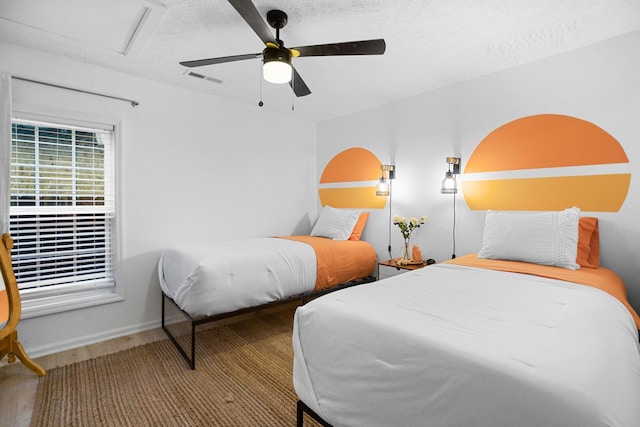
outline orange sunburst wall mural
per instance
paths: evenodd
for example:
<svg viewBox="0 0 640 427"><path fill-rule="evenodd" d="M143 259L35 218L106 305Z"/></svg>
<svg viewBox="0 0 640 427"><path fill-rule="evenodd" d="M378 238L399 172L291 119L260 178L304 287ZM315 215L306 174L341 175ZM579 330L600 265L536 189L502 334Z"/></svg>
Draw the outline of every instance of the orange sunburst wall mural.
<svg viewBox="0 0 640 427"><path fill-rule="evenodd" d="M629 160L619 142L604 130L590 122L565 115L543 114L517 119L494 130L481 141L465 165L462 186L465 201L472 210L561 210L575 205L585 211L608 212L618 212L626 199L632 174L627 173Z"/></svg>
<svg viewBox="0 0 640 427"><path fill-rule="evenodd" d="M319 195L322 206L327 205L338 208L381 209L386 206L387 198L376 196L376 185L381 175L380 160L371 152L362 148L351 148L337 154L326 164L320 179Z"/></svg>

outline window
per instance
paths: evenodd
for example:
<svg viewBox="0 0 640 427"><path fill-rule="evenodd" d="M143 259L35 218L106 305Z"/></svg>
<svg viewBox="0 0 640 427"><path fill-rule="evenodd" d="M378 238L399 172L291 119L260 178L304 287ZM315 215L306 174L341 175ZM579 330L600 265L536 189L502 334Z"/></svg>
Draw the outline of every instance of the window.
<svg viewBox="0 0 640 427"><path fill-rule="evenodd" d="M10 191L10 233L14 240L12 255L14 269L25 310L32 306L48 312L57 311L65 308L51 309L51 305L66 305L74 309L79 301L88 299L115 293L114 265L115 231L114 128L88 128L27 120L12 119Z"/></svg>

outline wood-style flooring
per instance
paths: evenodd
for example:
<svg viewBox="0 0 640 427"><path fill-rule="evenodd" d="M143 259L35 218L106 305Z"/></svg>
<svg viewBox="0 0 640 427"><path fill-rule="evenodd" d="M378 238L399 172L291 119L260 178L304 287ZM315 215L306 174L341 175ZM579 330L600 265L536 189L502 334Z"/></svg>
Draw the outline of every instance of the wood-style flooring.
<svg viewBox="0 0 640 427"><path fill-rule="evenodd" d="M14 364L7 364L6 356L0 363L0 426L29 427L35 403L37 388L39 377L33 372L27 368L17 359ZM118 338L87 346L74 349L51 355L32 359L46 370L101 356L166 338L165 332L158 328L132 335Z"/></svg>

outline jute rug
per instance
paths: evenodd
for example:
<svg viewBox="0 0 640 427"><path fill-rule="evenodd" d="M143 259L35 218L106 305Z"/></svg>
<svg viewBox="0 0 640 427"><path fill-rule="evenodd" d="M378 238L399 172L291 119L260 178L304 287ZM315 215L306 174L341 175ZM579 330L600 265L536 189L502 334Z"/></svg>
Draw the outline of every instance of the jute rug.
<svg viewBox="0 0 640 427"><path fill-rule="evenodd" d="M291 340L294 307L272 312L260 312L238 321L197 331L196 371L190 369L169 340L155 342L101 357L49 370L38 386L36 403L31 423L32 427L51 426L295 426L297 398L292 386L292 368L293 356ZM305 418L305 426L318 426L313 421Z"/></svg>

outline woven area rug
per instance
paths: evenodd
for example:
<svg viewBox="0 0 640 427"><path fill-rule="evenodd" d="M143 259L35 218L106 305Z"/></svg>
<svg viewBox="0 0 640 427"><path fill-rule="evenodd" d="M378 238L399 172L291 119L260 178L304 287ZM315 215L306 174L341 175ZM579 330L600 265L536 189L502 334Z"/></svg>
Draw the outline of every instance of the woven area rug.
<svg viewBox="0 0 640 427"><path fill-rule="evenodd" d="M238 321L197 331L196 371L190 370L171 342L167 339L89 360L49 370L38 386L37 397L31 425L39 426L295 426L297 398L292 386L292 368L293 356L291 340L294 307L278 310L259 312ZM318 426L315 422L305 417L305 426Z"/></svg>

